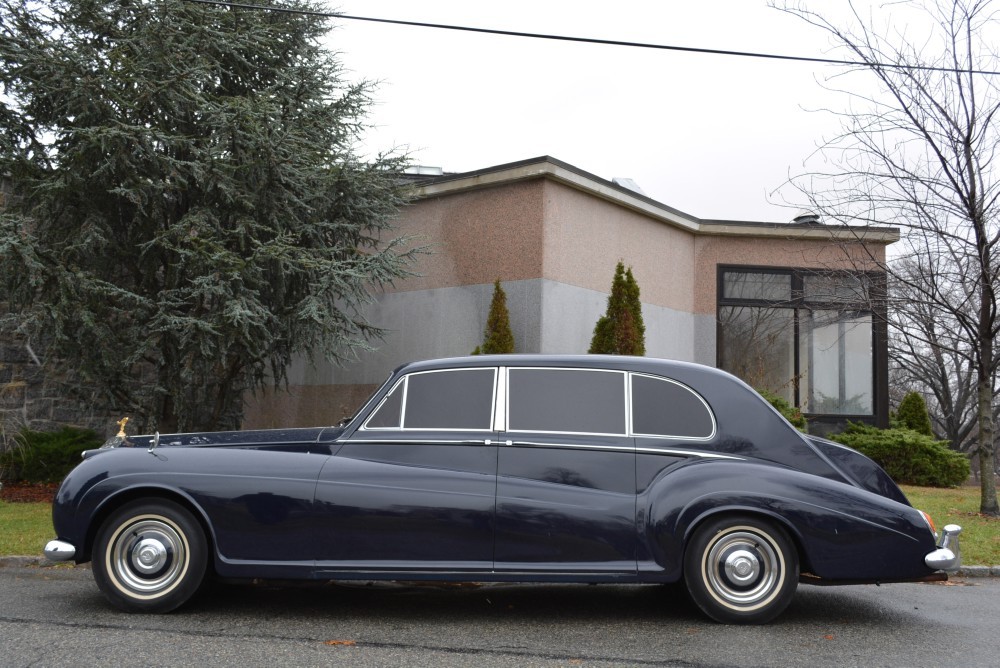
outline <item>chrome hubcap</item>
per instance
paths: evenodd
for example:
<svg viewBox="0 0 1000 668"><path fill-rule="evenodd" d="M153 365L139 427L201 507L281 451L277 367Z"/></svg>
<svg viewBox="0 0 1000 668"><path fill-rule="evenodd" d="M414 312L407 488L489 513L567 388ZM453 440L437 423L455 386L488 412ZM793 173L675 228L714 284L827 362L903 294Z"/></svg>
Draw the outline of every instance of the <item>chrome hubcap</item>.
<svg viewBox="0 0 1000 668"><path fill-rule="evenodd" d="M138 543L132 554L133 566L139 571L146 574L154 573L159 570L166 562L169 556L167 547L156 538L145 538Z"/></svg>
<svg viewBox="0 0 1000 668"><path fill-rule="evenodd" d="M746 550L737 550L729 554L726 559L724 567L727 579L737 583L746 583L751 582L756 579L760 572L760 562L754 554Z"/></svg>
<svg viewBox="0 0 1000 668"><path fill-rule="evenodd" d="M707 583L713 595L723 603L731 607L744 609L756 607L770 599L776 592L782 576L783 563L776 549L766 536L754 532L745 527L738 527L716 536L706 551L703 569Z"/></svg>
<svg viewBox="0 0 1000 668"><path fill-rule="evenodd" d="M173 587L187 569L189 558L186 540L178 528L165 519L153 516L137 518L120 528L110 546L108 554L111 571L122 586L139 594L157 595Z"/></svg>

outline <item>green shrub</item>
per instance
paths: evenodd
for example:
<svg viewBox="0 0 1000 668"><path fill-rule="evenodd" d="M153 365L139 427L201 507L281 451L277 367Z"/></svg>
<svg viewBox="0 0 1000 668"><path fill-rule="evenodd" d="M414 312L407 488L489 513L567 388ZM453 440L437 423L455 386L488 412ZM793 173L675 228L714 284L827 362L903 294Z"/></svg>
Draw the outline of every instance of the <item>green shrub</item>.
<svg viewBox="0 0 1000 668"><path fill-rule="evenodd" d="M905 395L898 408L895 418L899 427L910 429L927 436L933 436L932 426L924 397L916 392L910 392Z"/></svg>
<svg viewBox="0 0 1000 668"><path fill-rule="evenodd" d="M640 289L632 273L631 267L625 268L623 261L618 261L607 303L606 313L596 323L589 350L590 354L636 355L641 356L645 355L645 328L641 308Z"/></svg>
<svg viewBox="0 0 1000 668"><path fill-rule="evenodd" d="M494 289L488 315L483 344L479 346L472 352L473 355L486 354L509 354L515 352L515 343L509 320L509 313L506 303L506 295L498 278L494 284Z"/></svg>
<svg viewBox="0 0 1000 668"><path fill-rule="evenodd" d="M806 419L798 408L794 407L784 398L765 389L757 389L757 392L764 398L796 428L801 432L808 433L808 424Z"/></svg>
<svg viewBox="0 0 1000 668"><path fill-rule="evenodd" d="M84 450L99 448L103 442L94 431L67 427L64 427L55 432L43 432L24 430L16 437L17 445L0 454L0 470L5 480L37 483L42 482L60 482L81 460L81 454Z"/></svg>
<svg viewBox="0 0 1000 668"><path fill-rule="evenodd" d="M831 436L833 440L853 448L875 461L898 483L930 487L952 487L962 484L970 474L969 461L965 456L948 448L947 443L910 429L902 428L882 429L864 424L850 423L844 433Z"/></svg>

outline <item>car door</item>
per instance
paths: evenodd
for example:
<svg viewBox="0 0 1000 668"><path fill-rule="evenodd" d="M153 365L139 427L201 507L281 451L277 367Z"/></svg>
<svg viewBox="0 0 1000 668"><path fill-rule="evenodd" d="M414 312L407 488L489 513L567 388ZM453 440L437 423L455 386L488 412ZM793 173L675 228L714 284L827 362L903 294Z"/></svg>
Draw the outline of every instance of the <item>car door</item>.
<svg viewBox="0 0 1000 668"><path fill-rule="evenodd" d="M318 512L325 518L318 540L317 575L349 571L485 571L492 570L497 450L494 426L496 367L415 372L401 378L361 426L343 444L321 471L315 495Z"/></svg>
<svg viewBox="0 0 1000 668"><path fill-rule="evenodd" d="M495 567L497 571L519 572L632 573L636 571L635 449L628 435L626 415L627 377L622 371L561 368L509 368L506 375L506 422L498 457Z"/></svg>

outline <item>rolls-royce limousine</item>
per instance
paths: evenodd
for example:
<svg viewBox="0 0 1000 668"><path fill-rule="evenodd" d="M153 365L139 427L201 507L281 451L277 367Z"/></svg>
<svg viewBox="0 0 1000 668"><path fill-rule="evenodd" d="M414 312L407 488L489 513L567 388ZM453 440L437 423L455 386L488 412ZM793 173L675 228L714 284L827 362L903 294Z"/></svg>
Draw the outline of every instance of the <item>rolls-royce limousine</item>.
<svg viewBox="0 0 1000 668"><path fill-rule="evenodd" d="M62 483L52 509L56 538L44 548L50 560L92 561L95 583L112 604L127 611L166 612L186 603L209 577L335 580L411 580L502 582L667 583L683 581L694 602L707 616L725 623L766 623L786 609L799 583L846 584L945 579L959 565L958 526L948 525L938 537L928 515L913 508L896 484L872 461L850 448L800 433L749 386L723 371L694 364L636 357L501 355L414 362L398 368L354 416L330 427L124 437L105 449L91 450Z"/></svg>

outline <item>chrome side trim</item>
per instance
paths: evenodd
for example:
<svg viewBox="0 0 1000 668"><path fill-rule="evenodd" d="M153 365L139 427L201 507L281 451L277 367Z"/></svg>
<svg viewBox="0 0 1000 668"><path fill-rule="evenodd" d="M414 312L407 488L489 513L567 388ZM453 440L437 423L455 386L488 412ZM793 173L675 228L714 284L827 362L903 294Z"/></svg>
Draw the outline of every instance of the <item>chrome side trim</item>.
<svg viewBox="0 0 1000 668"><path fill-rule="evenodd" d="M683 456L691 456L709 459L717 459L743 461L745 458L737 456L706 452L694 450L671 449L661 448L647 448L637 447L635 452L641 452L651 454L657 454Z"/></svg>
<svg viewBox="0 0 1000 668"><path fill-rule="evenodd" d="M588 444L554 443L502 440L494 443L507 447L546 448L612 451L698 458L741 461L745 459L743 457L693 450L623 446ZM384 445L493 445L494 441L490 439L445 440L441 439L423 440L405 439L347 439L335 442L347 444Z"/></svg>
<svg viewBox="0 0 1000 668"><path fill-rule="evenodd" d="M524 441L514 440L516 441L506 441L505 445L512 447L545 448L566 449L580 449L631 452L635 451L634 447L625 446L621 446L586 444L551 443Z"/></svg>
<svg viewBox="0 0 1000 668"><path fill-rule="evenodd" d="M958 525L951 524L944 527L942 531L943 536L937 549L925 556L925 564L930 568L947 572L957 571L961 565L961 556L959 538L962 528Z"/></svg>
<svg viewBox="0 0 1000 668"><path fill-rule="evenodd" d="M674 456L695 457L710 459L743 460L744 458L735 456L692 450L620 446L589 444L548 443L525 441L509 441L505 444L512 447L551 448L568 449L603 450L627 452L640 452L648 454L657 454Z"/></svg>
<svg viewBox="0 0 1000 668"><path fill-rule="evenodd" d="M347 439L335 441L336 443L351 444L382 445L468 445L472 444L485 445L489 445L493 443L492 439L482 439L449 440L439 439L420 440L412 439Z"/></svg>
<svg viewBox="0 0 1000 668"><path fill-rule="evenodd" d="M73 560L76 550L74 546L67 542L59 540L51 540L46 545L44 549L44 554L49 560L59 562Z"/></svg>

